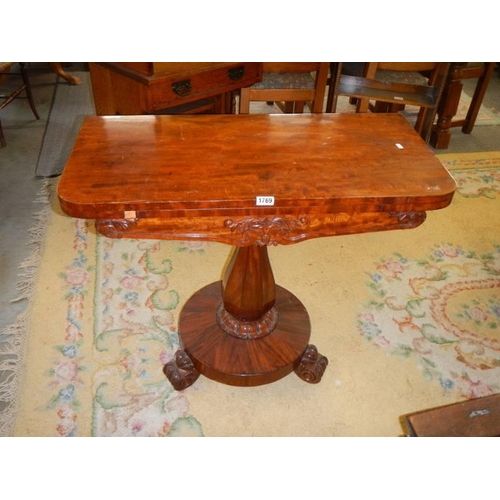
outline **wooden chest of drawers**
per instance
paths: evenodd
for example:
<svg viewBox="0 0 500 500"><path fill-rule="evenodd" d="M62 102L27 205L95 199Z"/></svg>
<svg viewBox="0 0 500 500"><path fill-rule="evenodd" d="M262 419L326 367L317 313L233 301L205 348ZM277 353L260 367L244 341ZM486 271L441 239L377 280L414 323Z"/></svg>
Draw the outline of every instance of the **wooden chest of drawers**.
<svg viewBox="0 0 500 500"><path fill-rule="evenodd" d="M95 106L97 115L113 115L117 114L128 115L155 113L178 106L210 99L215 112L227 111L224 95L232 91L252 85L262 79L262 63L243 62L227 63L149 63L89 63Z"/></svg>

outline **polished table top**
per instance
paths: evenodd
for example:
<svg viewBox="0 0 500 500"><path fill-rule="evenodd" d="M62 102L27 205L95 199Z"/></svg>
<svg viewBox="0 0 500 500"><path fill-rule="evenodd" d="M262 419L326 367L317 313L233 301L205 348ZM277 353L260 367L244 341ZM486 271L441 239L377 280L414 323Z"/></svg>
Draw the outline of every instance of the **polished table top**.
<svg viewBox="0 0 500 500"><path fill-rule="evenodd" d="M256 196L275 196L274 213L285 207L303 207L326 203L346 206L373 203L382 207L387 199L405 209L437 208L448 203L456 185L434 155L402 117L395 115L369 114L322 114L318 115L235 115L88 117L85 121L60 183L59 192L64 209L73 216L100 217L103 210L118 217L126 210L159 210L233 207L254 210Z"/></svg>
<svg viewBox="0 0 500 500"><path fill-rule="evenodd" d="M59 184L58 193L63 210L73 217L113 220L135 220L131 237L149 237L200 238L229 242L226 234L214 234L215 228L224 225L229 228L228 217L294 216L299 217L331 214L330 223L338 226L339 214L418 212L443 208L451 202L455 188L455 181L402 116L389 114L297 114L293 115L201 115L86 117ZM337 228L301 238L360 232L356 230L344 231ZM154 221L167 220L176 226L163 232ZM149 228L140 229L145 219L151 219ZM271 205L258 205L263 196ZM309 222L318 229L319 220ZM181 231L180 226L186 223L191 226Z"/></svg>

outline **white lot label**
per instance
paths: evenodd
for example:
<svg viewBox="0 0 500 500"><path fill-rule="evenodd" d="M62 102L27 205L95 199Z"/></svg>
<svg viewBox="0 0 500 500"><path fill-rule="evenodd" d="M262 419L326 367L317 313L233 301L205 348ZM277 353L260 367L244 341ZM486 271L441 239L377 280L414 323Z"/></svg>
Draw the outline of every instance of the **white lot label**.
<svg viewBox="0 0 500 500"><path fill-rule="evenodd" d="M275 200L274 196L257 196L256 199L256 206L274 206Z"/></svg>

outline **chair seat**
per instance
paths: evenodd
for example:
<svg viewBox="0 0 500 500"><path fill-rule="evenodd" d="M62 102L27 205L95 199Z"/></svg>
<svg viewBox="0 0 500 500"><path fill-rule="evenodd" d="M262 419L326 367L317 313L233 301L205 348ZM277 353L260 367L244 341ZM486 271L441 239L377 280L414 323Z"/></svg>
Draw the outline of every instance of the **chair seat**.
<svg viewBox="0 0 500 500"><path fill-rule="evenodd" d="M263 77L262 81L252 85L251 89L307 89L314 90L315 86L315 81L311 74L307 73L263 73Z"/></svg>

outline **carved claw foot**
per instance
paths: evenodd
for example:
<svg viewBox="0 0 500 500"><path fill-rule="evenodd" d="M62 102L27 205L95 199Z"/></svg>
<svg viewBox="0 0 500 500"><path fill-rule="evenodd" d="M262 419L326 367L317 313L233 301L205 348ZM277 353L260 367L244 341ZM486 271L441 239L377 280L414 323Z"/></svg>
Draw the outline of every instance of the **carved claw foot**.
<svg viewBox="0 0 500 500"><path fill-rule="evenodd" d="M317 349L314 345L308 345L297 367L294 371L303 381L310 383L319 383L325 371L328 364L328 359L319 353Z"/></svg>
<svg viewBox="0 0 500 500"><path fill-rule="evenodd" d="M173 360L166 364L163 369L165 375L172 385L174 389L178 391L186 389L194 383L200 375L189 357L185 351L177 351Z"/></svg>

